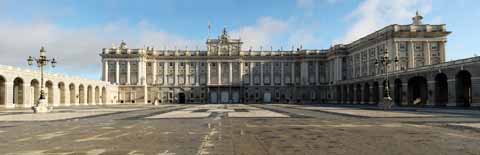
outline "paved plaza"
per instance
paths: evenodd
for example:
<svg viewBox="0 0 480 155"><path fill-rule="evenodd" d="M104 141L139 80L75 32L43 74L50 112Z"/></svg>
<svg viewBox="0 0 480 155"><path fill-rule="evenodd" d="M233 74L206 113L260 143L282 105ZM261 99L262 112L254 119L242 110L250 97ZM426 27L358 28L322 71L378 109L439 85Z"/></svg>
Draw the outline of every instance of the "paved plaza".
<svg viewBox="0 0 480 155"><path fill-rule="evenodd" d="M257 154L402 154L480 154L480 111L474 110L423 108L397 109L393 111L382 111L370 106L291 105L285 104L230 104L207 104L203 105L183 104L149 105L76 106L55 108L53 113L41 114L31 114L29 110L21 109L1 109L0 118L0 154L90 155L128 154L167 155L215 154L219 155L242 154L248 155Z"/></svg>

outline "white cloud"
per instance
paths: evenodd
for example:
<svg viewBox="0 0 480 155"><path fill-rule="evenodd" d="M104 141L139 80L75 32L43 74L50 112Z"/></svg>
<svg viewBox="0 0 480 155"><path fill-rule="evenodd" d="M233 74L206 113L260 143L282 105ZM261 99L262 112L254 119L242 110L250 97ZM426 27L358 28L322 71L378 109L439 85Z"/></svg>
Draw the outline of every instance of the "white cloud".
<svg viewBox="0 0 480 155"><path fill-rule="evenodd" d="M193 40L157 29L147 21L141 21L134 25L129 25L127 21L116 21L101 25L89 27L69 28L61 27L53 23L47 21L30 23L21 23L8 21L0 22L0 35L4 37L0 42L0 60L1 64L14 66L27 67L26 58L29 56L37 56L39 50L42 45L46 46L47 55L55 57L59 61L58 68L52 71L99 79L101 75L101 58L99 55L102 48L109 48L114 44L118 47L120 40L125 40L129 48L140 48L146 45L155 47L155 49L161 49L165 48L172 49L175 47L182 49L187 47L194 50L197 46L201 49L205 49L204 40ZM271 17L260 17L254 25L248 25L240 28L232 32L232 37L236 38L240 37L244 43L242 47L245 50L251 47L257 49L261 46L268 50L272 45L275 49L282 46L286 49L293 44L297 46L301 44L305 45L319 40L312 35L313 29L309 29L293 24L293 21L278 20ZM291 45L284 45L288 43Z"/></svg>
<svg viewBox="0 0 480 155"><path fill-rule="evenodd" d="M346 18L351 25L349 29L346 33L344 37L338 40L344 43L348 43L375 31L381 28L390 24L396 23L401 24L408 24L415 13L418 9L422 14L427 14L431 11L432 5L432 0L387 0L389 1L381 0L365 0L350 14Z"/></svg>
<svg viewBox="0 0 480 155"><path fill-rule="evenodd" d="M99 54L102 48L110 48L112 43L118 43L123 39L127 41L127 45L132 48L138 48L142 47L146 44L155 46L157 49L165 45L177 45L182 48L188 44L192 45L199 44L201 41L190 41L179 36L155 29L145 21L143 21L138 24L130 27L126 24L120 24L115 22L95 27L86 27L73 29L63 28L49 22L29 23L0 22L0 34L4 39L0 40L0 64L26 67L26 58L30 55L37 56L40 46L45 45L47 51L47 55L56 57L59 62L58 66L59 70L78 75L89 77L99 78L101 74L101 59Z"/></svg>
<svg viewBox="0 0 480 155"><path fill-rule="evenodd" d="M318 47L321 39L314 33L318 31L318 26L319 24L315 22L306 24L298 22L297 18L291 18L287 20L283 20L275 19L271 17L260 17L254 25L249 25L242 27L237 30L234 30L231 36L234 38L241 38L244 43L242 46L242 50L247 50L251 47L257 51L261 46L265 50L270 50L271 46L275 50L282 48L285 49L289 49L293 46L298 47L301 45L304 47Z"/></svg>
<svg viewBox="0 0 480 155"><path fill-rule="evenodd" d="M316 37L313 32L314 32L314 30L307 28L301 28L303 29L298 29L291 34L289 40L289 44L296 46L300 46L300 45L304 47L313 47L318 48L321 41L320 38ZM289 48L291 48L290 46Z"/></svg>
<svg viewBox="0 0 480 155"><path fill-rule="evenodd" d="M271 18L272 17L262 17L258 19L256 24L251 26L245 26L233 32L232 35L234 37L240 37L244 43L242 47L244 49L249 49L250 47L254 48L258 48L263 45L264 49L267 46L271 46L273 38L280 35L288 32L289 26L288 22Z"/></svg>

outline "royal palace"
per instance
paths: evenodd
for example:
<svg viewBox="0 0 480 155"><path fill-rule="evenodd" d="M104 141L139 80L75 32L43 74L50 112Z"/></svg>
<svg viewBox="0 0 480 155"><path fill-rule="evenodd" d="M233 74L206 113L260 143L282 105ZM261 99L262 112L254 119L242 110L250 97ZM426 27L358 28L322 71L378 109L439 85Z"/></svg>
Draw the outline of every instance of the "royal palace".
<svg viewBox="0 0 480 155"><path fill-rule="evenodd" d="M383 100L384 88L387 80L392 92L392 98L397 105L429 105L444 106L448 105L469 106L479 102L477 92L472 91L472 87L478 90L478 69L474 70L475 66L479 67L478 58L473 58L445 63L445 47L449 33L444 25L422 24L422 17L417 13L410 25L390 25L348 44L336 45L328 49L312 49L294 48L287 50L242 49L242 40L231 38L225 28L218 38L206 40L207 50L160 50L150 47L135 49L128 48L124 41L119 47L105 48L100 55L103 63L103 80L118 85L120 103L296 103L340 103L377 104Z"/></svg>
<svg viewBox="0 0 480 155"><path fill-rule="evenodd" d="M92 80L48 73L43 84L39 82L39 72L8 66L0 66L0 107L29 107L38 100L40 90L44 85L48 104L56 106L67 105L119 104L211 103L292 103L301 104L318 103L341 104L382 104L385 97L390 95L396 106L458 106L463 107L480 106L480 56L445 62L447 37L451 32L447 31L446 25L432 25L422 23L423 17L417 13L410 24L402 25L395 24L387 26L348 44L339 44L326 49L304 49L300 46L285 50L267 50L262 48L242 50L242 40L230 37L226 29L215 39L206 39L206 50L168 49L161 50L150 47L131 49L123 40L118 47L104 48L100 55L102 59L102 80Z"/></svg>

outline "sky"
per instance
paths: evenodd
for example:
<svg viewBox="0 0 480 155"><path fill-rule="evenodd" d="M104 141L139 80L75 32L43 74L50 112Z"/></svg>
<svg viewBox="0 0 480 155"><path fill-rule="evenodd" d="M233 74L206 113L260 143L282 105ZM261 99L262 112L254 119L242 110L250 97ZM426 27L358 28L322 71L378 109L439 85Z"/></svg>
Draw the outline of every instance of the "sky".
<svg viewBox="0 0 480 155"><path fill-rule="evenodd" d="M346 44L391 24L409 24L417 9L424 17L424 24L447 24L447 30L453 32L448 36L447 51L447 61L471 57L480 54L479 40L480 30L476 25L480 25L480 1L476 0L303 0L0 0L0 64L35 69L28 66L26 60L29 55L37 56L41 46L45 46L48 56L54 56L58 61L57 68L47 70L51 72L56 72L93 79L101 79L101 49L119 45L121 40L125 40L129 48L141 48L147 46L152 46L157 49L169 48L192 49L196 48L205 49L205 42L208 36L208 24L211 24L211 38L217 37L224 27L233 38L241 38L244 43L242 48L287 49L302 46L307 49L325 49L335 44Z"/></svg>

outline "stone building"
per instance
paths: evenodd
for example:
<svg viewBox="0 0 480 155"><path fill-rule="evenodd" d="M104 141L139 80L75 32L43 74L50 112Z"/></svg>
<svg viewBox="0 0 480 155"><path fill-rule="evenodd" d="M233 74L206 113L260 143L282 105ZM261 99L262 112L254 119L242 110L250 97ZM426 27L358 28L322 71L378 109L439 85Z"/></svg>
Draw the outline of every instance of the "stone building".
<svg viewBox="0 0 480 155"><path fill-rule="evenodd" d="M422 24L423 17L417 13L410 24L404 25L392 24L351 43L336 45L328 49L319 49L311 50L293 47L288 50L258 49L242 50L242 40L230 38L225 28L217 39L208 39L206 43L207 50L190 50L184 49L160 50L150 47L134 49L128 48L123 40L119 47L104 48L101 54L103 65L103 80L118 84L120 103L149 103L156 101L163 103L350 103L377 104L381 102L386 79L384 75L389 74L389 81L394 99L397 105L450 105L469 106L479 102L478 75L480 71L472 69L479 65L477 58L445 63L445 47L449 33L444 25ZM396 61L385 67L374 63L384 56ZM447 92L441 89L449 87ZM420 100L414 104L414 100Z"/></svg>
<svg viewBox="0 0 480 155"><path fill-rule="evenodd" d="M93 80L76 77L71 77L59 74L44 73L44 84L45 96L48 104L52 106L90 105L116 104L118 92L117 86L111 84L100 80ZM41 87L40 72L32 70L18 68L16 67L0 65L0 107L11 108L29 108L38 102Z"/></svg>

